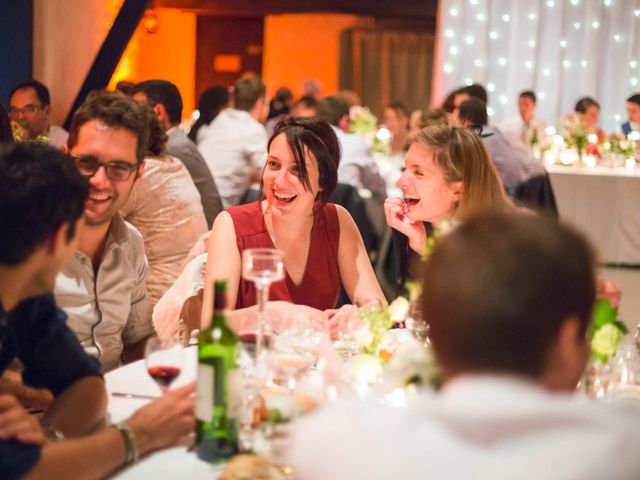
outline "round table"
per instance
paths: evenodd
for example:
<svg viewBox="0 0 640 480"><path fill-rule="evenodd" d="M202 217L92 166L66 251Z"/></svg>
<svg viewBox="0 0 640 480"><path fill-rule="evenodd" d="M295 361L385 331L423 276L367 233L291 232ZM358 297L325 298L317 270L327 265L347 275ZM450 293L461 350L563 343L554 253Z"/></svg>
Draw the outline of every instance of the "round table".
<svg viewBox="0 0 640 480"><path fill-rule="evenodd" d="M194 452L190 452L184 447L177 447L155 452L145 457L138 463L116 473L112 478L133 480L142 479L151 479L155 480L172 479L212 480L216 478L223 469L223 465L211 465L198 459ZM127 418L140 407L152 400L147 398L129 398L113 395L115 392L147 396L159 396L160 392L156 383L152 380L147 371L144 360L140 360L107 373L105 378L109 399L108 411L112 422L118 422ZM191 347L184 350L184 364L181 374L175 381L172 387L176 387L196 380L197 362L197 347Z"/></svg>

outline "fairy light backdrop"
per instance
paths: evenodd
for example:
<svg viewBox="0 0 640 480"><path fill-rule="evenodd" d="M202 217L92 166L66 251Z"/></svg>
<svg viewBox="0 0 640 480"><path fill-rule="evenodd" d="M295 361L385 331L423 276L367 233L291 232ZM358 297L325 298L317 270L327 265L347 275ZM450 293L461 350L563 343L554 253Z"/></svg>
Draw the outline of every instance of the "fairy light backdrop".
<svg viewBox="0 0 640 480"><path fill-rule="evenodd" d="M489 112L494 122L517 115L517 95L526 88L535 91L538 98L537 116L555 125L562 115L572 111L576 101L580 96L591 95L601 104L600 125L606 131L619 131L621 122L626 121L625 99L633 93L640 91L640 0L529 0L525 2L506 0L440 0L439 9L436 75L434 101L439 104L449 91L466 84L483 83L489 92Z"/></svg>

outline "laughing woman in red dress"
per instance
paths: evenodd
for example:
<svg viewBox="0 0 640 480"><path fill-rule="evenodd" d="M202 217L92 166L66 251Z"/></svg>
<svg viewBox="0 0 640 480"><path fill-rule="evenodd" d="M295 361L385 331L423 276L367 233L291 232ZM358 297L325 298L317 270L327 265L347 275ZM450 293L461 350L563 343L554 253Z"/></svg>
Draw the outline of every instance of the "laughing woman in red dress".
<svg viewBox="0 0 640 480"><path fill-rule="evenodd" d="M202 318L207 319L211 313L212 285L215 278L227 279L229 283L229 304L241 309L255 305L256 296L253 284L241 278L241 252L248 248L276 248L284 252L285 280L271 285L269 301L285 301L322 310L335 308L342 283L349 298L375 298L384 302L384 296L378 284L357 227L346 210L327 201L336 186L340 149L336 135L326 122L300 118L289 118L278 124L268 146L268 155L261 182L264 199L251 204L228 208L215 219L209 244Z"/></svg>

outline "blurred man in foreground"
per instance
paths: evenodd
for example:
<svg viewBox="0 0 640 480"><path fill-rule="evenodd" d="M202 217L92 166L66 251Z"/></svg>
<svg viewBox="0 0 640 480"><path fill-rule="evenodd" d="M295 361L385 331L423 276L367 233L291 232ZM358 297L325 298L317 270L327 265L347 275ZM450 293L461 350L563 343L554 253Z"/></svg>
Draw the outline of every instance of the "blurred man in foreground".
<svg viewBox="0 0 640 480"><path fill-rule="evenodd" d="M374 401L358 405L338 403L300 422L292 443L291 462L298 476L307 480L364 478L371 479L459 479L463 478L520 479L633 479L640 478L640 460L634 448L622 447L640 444L640 410L629 406L599 403L571 397L589 357L589 344L586 336L595 296L594 259L590 248L580 235L545 218L523 214L483 214L468 221L440 240L425 264L421 303L423 317L429 320L431 342L445 377L444 389L435 395L419 397L405 409L392 409Z"/></svg>
<svg viewBox="0 0 640 480"><path fill-rule="evenodd" d="M0 243L0 374L16 357L24 364L23 377L26 384L50 389L56 397L40 424L35 416L28 414L12 394L0 394L0 476L4 479L101 478L150 451L184 442L193 427L193 385L179 389L139 410L131 418L96 433L88 434L100 426L105 417L106 393L97 362L85 353L66 323L66 315L56 306L51 293L57 273L74 252L77 235L84 226L82 215L88 188L86 179L79 175L70 158L49 147L31 144L17 144L0 149L0 221L4 228Z"/></svg>

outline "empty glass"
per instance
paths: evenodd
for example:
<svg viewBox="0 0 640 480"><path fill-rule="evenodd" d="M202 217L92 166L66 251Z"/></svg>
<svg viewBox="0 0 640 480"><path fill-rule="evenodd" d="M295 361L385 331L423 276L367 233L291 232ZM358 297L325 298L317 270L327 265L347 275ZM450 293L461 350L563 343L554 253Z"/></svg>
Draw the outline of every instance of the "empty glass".
<svg viewBox="0 0 640 480"><path fill-rule="evenodd" d="M247 249L242 252L242 275L244 279L253 282L256 287L259 320L258 325L259 325L256 342L256 355L260 355L261 348L265 342L265 337L271 335L271 331L265 311L266 305L268 298L270 285L275 282L283 280L285 276L283 251L271 248L260 248L258 249Z"/></svg>

